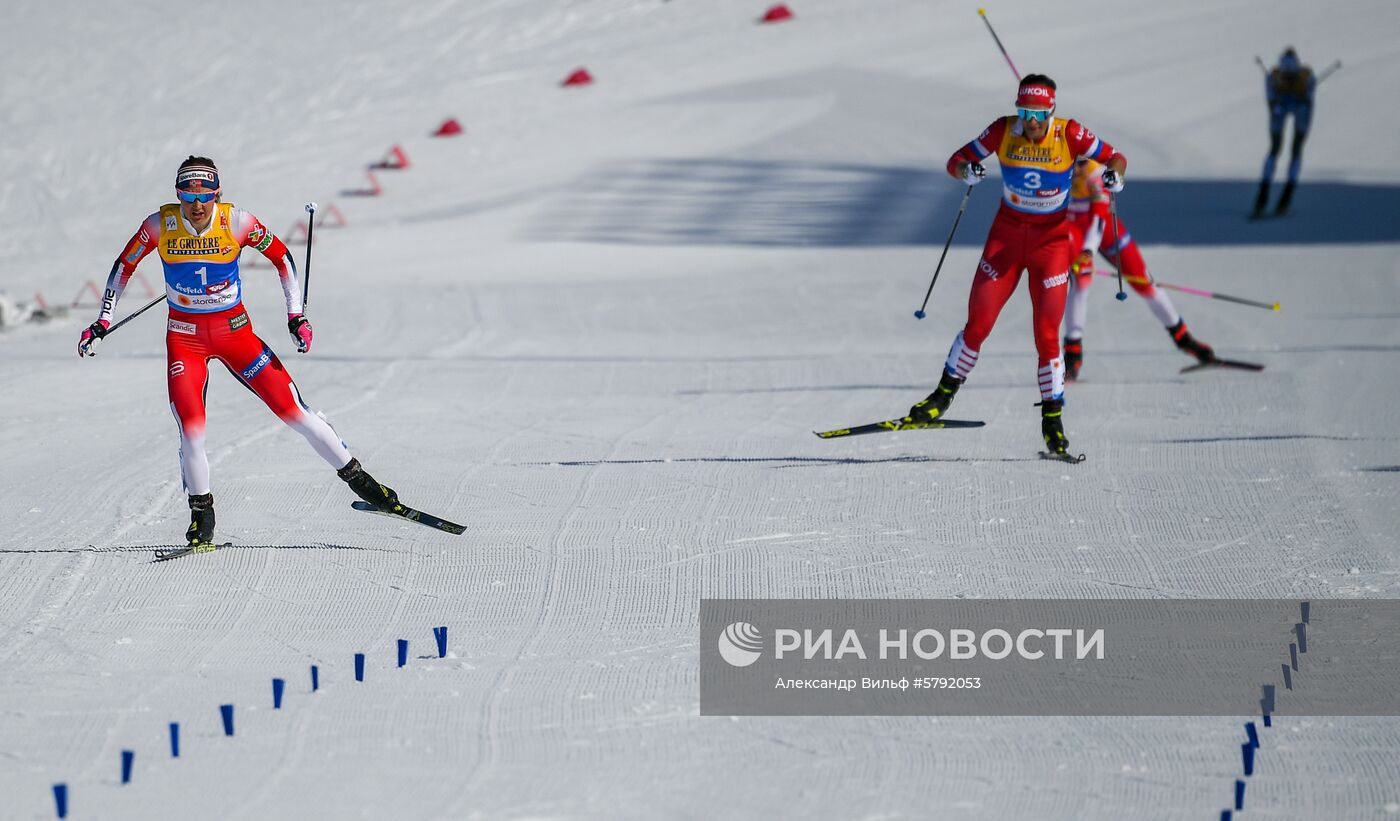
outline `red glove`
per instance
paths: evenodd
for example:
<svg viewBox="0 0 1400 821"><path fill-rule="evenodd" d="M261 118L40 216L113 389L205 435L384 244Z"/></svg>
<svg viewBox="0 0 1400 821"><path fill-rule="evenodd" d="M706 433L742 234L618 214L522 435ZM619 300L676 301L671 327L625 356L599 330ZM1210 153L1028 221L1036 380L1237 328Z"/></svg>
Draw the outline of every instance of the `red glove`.
<svg viewBox="0 0 1400 821"><path fill-rule="evenodd" d="M305 353L310 350L313 338L313 328L303 314L288 314L288 328L295 342L298 353Z"/></svg>
<svg viewBox="0 0 1400 821"><path fill-rule="evenodd" d="M1070 269L1073 274L1093 273L1093 252L1088 250L1084 250L1072 261Z"/></svg>
<svg viewBox="0 0 1400 821"><path fill-rule="evenodd" d="M80 357L96 355L96 346L105 336L111 324L108 320L98 320L81 332L78 352Z"/></svg>

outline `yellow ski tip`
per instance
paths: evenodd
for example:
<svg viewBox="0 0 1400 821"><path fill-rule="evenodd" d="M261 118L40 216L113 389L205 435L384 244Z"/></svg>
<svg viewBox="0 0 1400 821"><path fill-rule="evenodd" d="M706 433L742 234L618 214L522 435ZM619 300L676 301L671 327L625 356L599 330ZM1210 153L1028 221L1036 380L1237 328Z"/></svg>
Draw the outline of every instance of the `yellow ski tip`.
<svg viewBox="0 0 1400 821"><path fill-rule="evenodd" d="M1281 303L1275 302L1271 308L1276 312L1281 311Z"/></svg>
<svg viewBox="0 0 1400 821"><path fill-rule="evenodd" d="M979 8L978 11L979 16L981 16L985 17L986 13L985 8Z"/></svg>

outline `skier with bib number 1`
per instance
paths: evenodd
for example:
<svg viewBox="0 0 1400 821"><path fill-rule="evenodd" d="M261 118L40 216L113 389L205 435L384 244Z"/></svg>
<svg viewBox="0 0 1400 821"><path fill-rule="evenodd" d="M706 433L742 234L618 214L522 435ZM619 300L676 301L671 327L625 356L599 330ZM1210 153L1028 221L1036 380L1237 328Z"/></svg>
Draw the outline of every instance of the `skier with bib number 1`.
<svg viewBox="0 0 1400 821"><path fill-rule="evenodd" d="M79 356L95 356L98 344L107 334L117 302L140 261L153 251L158 253L163 267L169 313L166 336L168 396L179 431L182 479L192 516L186 535L191 552L213 551L215 519L209 465L205 447L206 395L209 359L217 359L289 427L301 434L356 495L381 512L402 512L396 493L367 473L327 421L307 406L281 360L255 332L242 302L239 256L244 247L252 247L273 263L281 281L288 318L288 329L300 354L311 350L313 330L304 314L295 265L284 243L249 212L223 201L218 170L209 158L191 156L179 165L174 186L178 202L164 205L145 219L110 269L98 318L80 334Z"/></svg>

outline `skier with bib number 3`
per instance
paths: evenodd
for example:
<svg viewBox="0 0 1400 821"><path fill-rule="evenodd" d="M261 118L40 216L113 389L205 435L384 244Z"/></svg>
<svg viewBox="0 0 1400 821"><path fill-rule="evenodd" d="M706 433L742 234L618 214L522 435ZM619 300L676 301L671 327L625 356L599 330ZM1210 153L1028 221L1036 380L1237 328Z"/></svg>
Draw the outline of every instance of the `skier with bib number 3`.
<svg viewBox="0 0 1400 821"><path fill-rule="evenodd" d="M981 182L986 172L981 162L995 154L1003 174L1003 196L973 279L966 325L953 341L937 389L910 409L908 420L925 424L943 416L978 360L979 354L1001 311L1026 270L1032 306L1033 332L1037 350L1043 438L1051 455L1068 458L1068 441L1063 428L1064 367L1059 345L1059 332L1064 313L1072 249L1066 208L1075 160L1083 156L1105 164L1104 185L1115 193L1122 189L1127 159L1075 120L1054 117L1057 84L1044 74L1028 74L1021 80L1016 100L1016 115L997 118L980 136L960 148L946 163L948 174L970 186Z"/></svg>
<svg viewBox="0 0 1400 821"><path fill-rule="evenodd" d="M281 280L288 317L288 329L300 354L311 350L312 327L304 315L295 266L286 246L249 212L222 201L219 173L209 158L191 156L179 165L175 185L178 202L167 204L146 218L111 268L97 320L82 332L78 348L79 356L95 356L98 344L107 333L117 303L139 262L154 250L163 264L169 313L166 337L168 395L179 430L182 479L192 516L186 539L195 552L213 551L215 520L208 459L205 448L206 394L209 359L217 359L288 426L302 435L361 499L386 512L401 509L395 491L375 481L352 455L328 422L306 405L282 362L254 331L242 301L239 259L243 247L252 247L273 263Z"/></svg>

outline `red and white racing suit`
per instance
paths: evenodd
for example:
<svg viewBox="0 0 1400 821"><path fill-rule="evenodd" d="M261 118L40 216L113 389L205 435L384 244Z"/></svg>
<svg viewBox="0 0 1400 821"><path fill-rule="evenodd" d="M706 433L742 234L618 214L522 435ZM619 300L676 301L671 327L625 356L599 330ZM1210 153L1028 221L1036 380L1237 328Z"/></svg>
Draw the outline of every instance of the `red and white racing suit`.
<svg viewBox="0 0 1400 821"><path fill-rule="evenodd" d="M1167 294L1154 286L1140 249L1120 217L1115 224L1109 212L1109 196L1102 183L1103 165L1088 160L1076 166L1068 209L1070 214L1074 255L1096 250L1111 262L1118 257L1125 283L1146 300L1153 314L1169 329L1182 320ZM1073 273L1066 314L1065 339L1082 340L1087 314L1087 292L1095 273L1091 264Z"/></svg>
<svg viewBox="0 0 1400 821"><path fill-rule="evenodd" d="M281 279L288 315L303 312L294 263L285 245L250 213L227 203L218 203L207 228L198 232L185 220L178 205L170 203L148 217L132 237L109 274L99 319L110 321L117 302L140 261L156 250L163 264L169 314L166 337L168 397L180 431L182 479L188 495L201 495L211 492L208 460L205 448L206 394L209 359L217 359L284 422L300 433L333 468L342 468L352 459L345 445L326 420L306 406L286 369L267 344L256 335L241 300L239 258L243 247L253 247L273 263Z"/></svg>
<svg viewBox="0 0 1400 821"><path fill-rule="evenodd" d="M1064 368L1059 346L1059 328L1064 314L1069 265L1072 257L1071 232L1066 209L1074 163L1080 156L1104 162L1120 154L1075 120L1050 117L1046 136L1037 142L1025 136L1019 119L1012 115L996 120L978 137L954 153L947 163L948 173L956 178L961 162L983 162L995 153L1003 175L1003 195L1000 208L988 235L971 290L967 323L954 341L945 364L946 372L965 380L977 361L982 345L1021 278L1028 271L1035 341L1038 354L1038 381L1042 399L1058 398L1063 392Z"/></svg>

